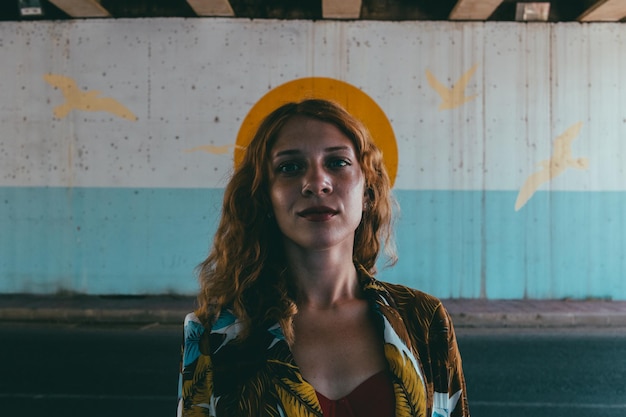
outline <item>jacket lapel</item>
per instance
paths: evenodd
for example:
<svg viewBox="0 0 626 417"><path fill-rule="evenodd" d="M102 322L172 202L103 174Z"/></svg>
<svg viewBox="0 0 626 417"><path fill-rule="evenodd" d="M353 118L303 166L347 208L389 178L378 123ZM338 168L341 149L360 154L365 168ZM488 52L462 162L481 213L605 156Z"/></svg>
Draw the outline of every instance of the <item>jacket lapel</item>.
<svg viewBox="0 0 626 417"><path fill-rule="evenodd" d="M426 410L426 386L422 369L411 344L406 326L397 311L395 303L390 293L377 281L361 268L361 281L364 292L380 318L380 325L382 329L385 356L390 370L393 375L393 380L396 404L396 417L407 416L425 416Z"/></svg>

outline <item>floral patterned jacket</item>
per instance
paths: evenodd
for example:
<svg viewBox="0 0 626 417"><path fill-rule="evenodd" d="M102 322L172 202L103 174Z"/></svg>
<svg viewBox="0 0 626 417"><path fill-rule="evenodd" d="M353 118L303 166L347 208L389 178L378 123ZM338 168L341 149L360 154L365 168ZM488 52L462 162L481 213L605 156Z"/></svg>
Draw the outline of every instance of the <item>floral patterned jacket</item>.
<svg viewBox="0 0 626 417"><path fill-rule="evenodd" d="M253 416L282 417L322 417L322 413L314 388L303 379L278 324L250 336L254 343L233 343L241 329L238 319L228 310L224 310L208 332L193 312L186 316L184 328L184 338L179 386L178 416L247 417ZM361 282L365 294L380 319L379 324L385 343L384 350L394 384L397 417L469 417L465 383L454 331L449 315L439 300L425 293L402 286L378 281L361 270Z"/></svg>

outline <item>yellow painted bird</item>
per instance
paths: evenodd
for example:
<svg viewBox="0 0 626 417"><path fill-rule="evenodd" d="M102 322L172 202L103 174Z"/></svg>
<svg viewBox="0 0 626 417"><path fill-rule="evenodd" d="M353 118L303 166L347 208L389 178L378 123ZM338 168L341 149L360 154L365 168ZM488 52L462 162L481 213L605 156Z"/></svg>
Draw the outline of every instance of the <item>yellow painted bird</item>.
<svg viewBox="0 0 626 417"><path fill-rule="evenodd" d="M519 191L515 206L516 211L523 207L541 185L551 180L555 177L563 173L567 168L587 169L589 165L588 158L573 158L571 148L572 141L577 137L582 127L582 122L578 122L571 126L564 132L554 140L553 150L553 154L549 160L540 161L537 165L543 169L530 175L525 182Z"/></svg>
<svg viewBox="0 0 626 417"><path fill-rule="evenodd" d="M477 68L478 64L476 64L463 74L451 88L443 84L427 69L426 74L427 80L430 85L438 94L442 100L438 108L439 111L453 109L462 105L463 104L476 98L478 94L475 94L471 96L466 96L465 91L469 82Z"/></svg>
<svg viewBox="0 0 626 417"><path fill-rule="evenodd" d="M72 110L76 110L96 112L108 112L122 118L133 121L137 121L137 117L127 108L115 99L108 97L99 97L100 91L93 90L89 91L84 91L80 90L75 81L70 77L54 74L44 74L43 77L45 81L62 92L65 99L64 103L55 107L53 111L56 118L61 119L67 116Z"/></svg>

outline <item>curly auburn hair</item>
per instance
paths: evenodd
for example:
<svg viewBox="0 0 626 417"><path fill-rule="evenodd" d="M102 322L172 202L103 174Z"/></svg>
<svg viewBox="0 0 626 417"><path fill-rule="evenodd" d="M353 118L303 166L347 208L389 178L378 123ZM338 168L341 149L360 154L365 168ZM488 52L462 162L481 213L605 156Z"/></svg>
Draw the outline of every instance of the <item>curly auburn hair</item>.
<svg viewBox="0 0 626 417"><path fill-rule="evenodd" d="M201 288L198 298L199 307L195 314L209 327L224 307L230 307L243 324L242 338L248 337L250 331L265 324L279 322L288 342L293 342L292 320L297 311L291 295L293 291L292 285L285 277L286 264L282 247L282 235L272 215L273 210L269 196L270 152L282 129L289 120L297 116L311 118L334 125L353 142L359 164L364 174L367 208L355 233L353 256L354 263L363 267L372 274L376 272L376 261L383 246L390 265L397 260L392 236L392 221L395 202L392 197L389 178L384 166L382 153L374 143L369 132L363 124L336 103L321 99L308 99L303 101L287 103L270 113L261 124L246 150L243 160L236 169L225 190L221 217L209 256L197 267Z"/></svg>

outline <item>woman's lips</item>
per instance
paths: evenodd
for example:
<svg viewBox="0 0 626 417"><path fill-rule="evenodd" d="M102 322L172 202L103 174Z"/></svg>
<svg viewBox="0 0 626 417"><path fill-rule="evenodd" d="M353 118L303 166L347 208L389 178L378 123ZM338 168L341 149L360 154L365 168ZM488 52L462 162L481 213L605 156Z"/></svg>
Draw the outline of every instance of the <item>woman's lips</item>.
<svg viewBox="0 0 626 417"><path fill-rule="evenodd" d="M304 218L310 221L317 222L327 221L337 214L337 211L325 206L318 207L314 207L308 208L298 213L299 216Z"/></svg>

